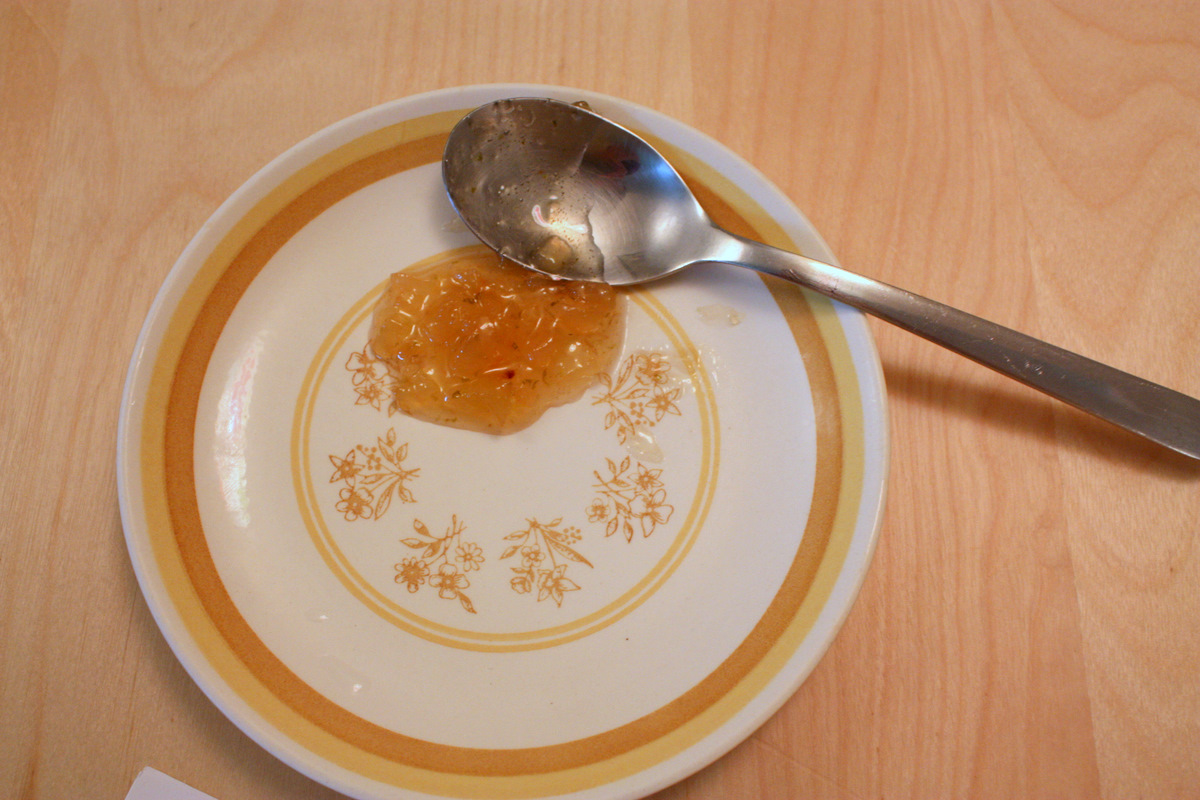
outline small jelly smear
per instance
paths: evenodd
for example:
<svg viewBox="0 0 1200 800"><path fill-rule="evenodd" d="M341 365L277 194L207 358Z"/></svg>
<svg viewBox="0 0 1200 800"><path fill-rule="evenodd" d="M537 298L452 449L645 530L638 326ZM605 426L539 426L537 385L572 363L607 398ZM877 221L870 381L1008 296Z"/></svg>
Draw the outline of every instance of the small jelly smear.
<svg viewBox="0 0 1200 800"><path fill-rule="evenodd" d="M393 274L376 308L370 333L370 349L385 362L394 380L393 409L428 422L492 434L506 434L525 429L551 407L577 401L598 376L612 368L620 352L624 334L624 300L619 291L604 284L559 280L538 274L501 259L487 248L470 248L434 264Z"/></svg>

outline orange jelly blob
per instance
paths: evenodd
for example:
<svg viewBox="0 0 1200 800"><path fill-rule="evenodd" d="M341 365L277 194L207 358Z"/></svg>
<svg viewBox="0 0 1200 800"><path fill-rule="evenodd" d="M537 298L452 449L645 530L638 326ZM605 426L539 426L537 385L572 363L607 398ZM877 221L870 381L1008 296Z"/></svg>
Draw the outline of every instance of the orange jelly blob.
<svg viewBox="0 0 1200 800"><path fill-rule="evenodd" d="M395 383L392 408L424 421L493 434L511 433L529 426L550 407L576 401L601 373L612 369L624 337L624 300L614 288L596 283L555 280L505 261L483 247L454 252L443 261L393 274L376 308L370 334L370 349L386 363Z"/></svg>

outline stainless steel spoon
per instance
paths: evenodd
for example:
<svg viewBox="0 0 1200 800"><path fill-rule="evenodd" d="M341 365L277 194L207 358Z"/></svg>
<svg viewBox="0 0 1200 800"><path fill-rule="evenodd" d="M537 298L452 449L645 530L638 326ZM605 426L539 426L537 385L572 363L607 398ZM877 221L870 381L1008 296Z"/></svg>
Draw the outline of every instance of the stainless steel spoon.
<svg viewBox="0 0 1200 800"><path fill-rule="evenodd" d="M487 245L528 268L565 278L627 285L663 277L698 262L723 262L743 266L796 283L902 327L1068 403L1193 458L1200 459L1200 401L940 303L822 262L739 237L716 227L670 164L643 139L585 108L543 98L516 98L489 103L468 114L451 132L443 160L443 177L452 203L467 226Z"/></svg>

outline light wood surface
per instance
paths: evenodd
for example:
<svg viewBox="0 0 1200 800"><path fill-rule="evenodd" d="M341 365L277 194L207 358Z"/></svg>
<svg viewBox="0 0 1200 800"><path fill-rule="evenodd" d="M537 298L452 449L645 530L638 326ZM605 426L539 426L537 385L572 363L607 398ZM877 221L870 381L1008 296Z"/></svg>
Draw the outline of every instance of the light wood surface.
<svg viewBox="0 0 1200 800"><path fill-rule="evenodd" d="M755 164L809 216L845 265L1026 331L1196 396L1200 386L1200 4L1093 0L719 2L265 2L1 0L0 18L0 488L0 798L121 798L142 766L154 766L222 800L312 800L337 796L261 751L202 695L172 655L141 597L124 546L114 477L119 394L139 326L173 261L217 205L269 159L327 124L392 98L452 85L505 81L552 83L610 93L654 108L706 132ZM878 552L857 603L827 656L792 700L743 745L660 798L1182 798L1200 794L1200 464L1153 447L888 326L873 323L890 394L891 484Z"/></svg>

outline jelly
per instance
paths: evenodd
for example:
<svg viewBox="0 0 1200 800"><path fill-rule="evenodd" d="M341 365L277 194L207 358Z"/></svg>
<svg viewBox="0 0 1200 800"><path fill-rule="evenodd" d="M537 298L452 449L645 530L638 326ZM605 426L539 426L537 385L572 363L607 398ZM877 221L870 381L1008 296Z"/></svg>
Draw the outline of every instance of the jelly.
<svg viewBox="0 0 1200 800"><path fill-rule="evenodd" d="M611 369L619 354L624 336L624 300L619 291L605 284L557 280L504 261L488 249L480 247L452 253L443 261L393 274L375 310L369 341L374 355L386 363L393 380L392 409L429 422L493 434L513 433L533 423L550 407L576 401L601 374Z"/></svg>

